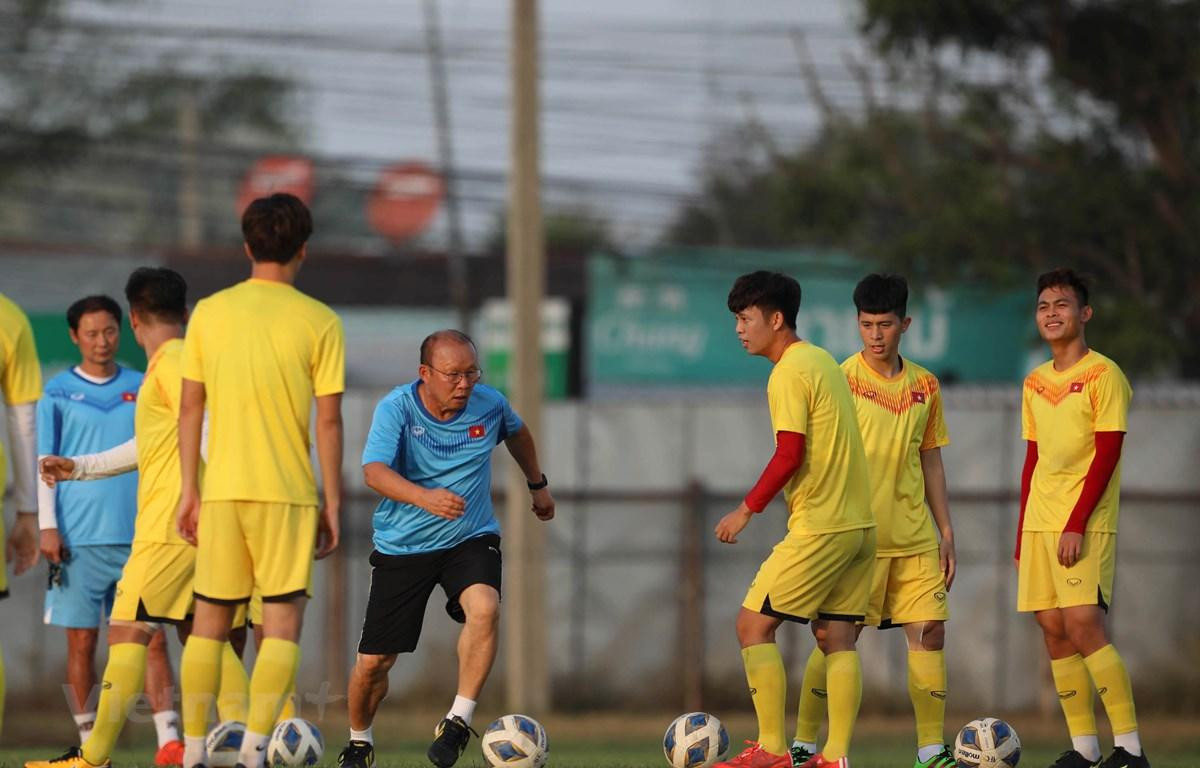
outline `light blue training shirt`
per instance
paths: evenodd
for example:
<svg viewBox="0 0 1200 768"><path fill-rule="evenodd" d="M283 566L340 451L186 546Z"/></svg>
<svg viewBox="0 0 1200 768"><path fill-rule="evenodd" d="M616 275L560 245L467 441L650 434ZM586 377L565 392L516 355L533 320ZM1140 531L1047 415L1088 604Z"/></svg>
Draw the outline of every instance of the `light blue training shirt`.
<svg viewBox="0 0 1200 768"><path fill-rule="evenodd" d="M445 488L466 500L466 514L455 520L444 519L416 506L383 498L373 515L373 540L376 550L387 555L415 554L451 548L464 541L487 533L500 534L491 499L491 455L496 445L521 429L523 423L502 394L491 387L477 383L464 409L444 422L432 417L419 398L420 379L394 389L377 404L363 454L362 465L377 462L385 464L409 481L426 488Z"/></svg>
<svg viewBox="0 0 1200 768"><path fill-rule="evenodd" d="M45 384L43 396L37 405L37 449L39 454L70 456L100 452L124 443L133 437L136 399L144 374L119 366L117 373L105 383L95 383L70 370L62 372ZM59 483L55 486L58 530L65 546L130 544L133 538L137 504L138 473L129 473L97 481Z"/></svg>

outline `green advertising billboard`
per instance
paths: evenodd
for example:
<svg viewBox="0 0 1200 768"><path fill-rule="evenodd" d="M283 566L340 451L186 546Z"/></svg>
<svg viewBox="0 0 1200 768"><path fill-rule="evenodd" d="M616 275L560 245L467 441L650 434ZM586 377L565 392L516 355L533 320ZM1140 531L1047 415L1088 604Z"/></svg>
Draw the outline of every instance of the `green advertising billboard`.
<svg viewBox="0 0 1200 768"><path fill-rule="evenodd" d="M767 362L747 355L736 340L733 317L726 307L727 292L738 275L758 269L779 270L799 280L803 296L797 324L800 337L826 348L840 361L861 348L852 296L857 281L870 270L843 254L810 252L795 253L695 250L673 250L636 258L597 254L589 260L589 299L587 325L587 375L591 388L635 386L696 387L764 386ZM996 292L969 286L927 290L912 285L908 311L913 321L902 342L902 353L934 371L946 382L1017 381L1026 372L1032 333L1032 299L1024 293Z"/></svg>

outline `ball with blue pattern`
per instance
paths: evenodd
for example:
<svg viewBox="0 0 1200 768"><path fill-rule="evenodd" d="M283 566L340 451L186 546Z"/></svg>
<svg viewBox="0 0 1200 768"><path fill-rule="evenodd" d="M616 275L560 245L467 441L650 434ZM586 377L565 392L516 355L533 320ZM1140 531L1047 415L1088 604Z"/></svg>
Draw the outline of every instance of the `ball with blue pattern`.
<svg viewBox="0 0 1200 768"><path fill-rule="evenodd" d="M954 756L960 768L1014 768L1018 764L1021 754L1021 744L1016 731L1006 722L998 718L986 717L970 721L960 731L955 742Z"/></svg>
<svg viewBox="0 0 1200 768"><path fill-rule="evenodd" d="M675 768L707 768L725 757L729 748L729 738L726 730L718 718L704 712L692 712L680 716L673 721L664 734L663 747L667 761Z"/></svg>
<svg viewBox="0 0 1200 768"><path fill-rule="evenodd" d="M548 738L542 725L532 718L522 714L508 714L492 722L485 730L481 738L481 746L483 754L488 763L495 768L542 768L547 761L549 750Z"/></svg>
<svg viewBox="0 0 1200 768"><path fill-rule="evenodd" d="M323 739L319 730L314 724L301 718L291 718L282 721L277 724L269 740L267 750L267 765L272 766L284 766L288 768L297 768L301 766L315 766L320 762L324 749Z"/></svg>
<svg viewBox="0 0 1200 768"><path fill-rule="evenodd" d="M245 729L244 723L232 720L219 723L211 730L206 738L206 750L209 758L207 765L211 768L233 768L238 762Z"/></svg>

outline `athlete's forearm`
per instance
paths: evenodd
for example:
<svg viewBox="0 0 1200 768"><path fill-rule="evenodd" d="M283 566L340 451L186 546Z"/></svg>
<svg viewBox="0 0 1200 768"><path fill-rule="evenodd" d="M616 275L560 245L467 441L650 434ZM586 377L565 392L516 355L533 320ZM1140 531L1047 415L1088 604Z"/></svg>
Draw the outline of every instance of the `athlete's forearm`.
<svg viewBox="0 0 1200 768"><path fill-rule="evenodd" d="M415 506L421 506L427 489L405 478L386 464L379 462L371 462L363 466L365 484L374 491L385 497L398 502Z"/></svg>
<svg viewBox="0 0 1200 768"><path fill-rule="evenodd" d="M195 496L199 495L199 466L201 435L206 397L205 384L184 378L182 385L180 408L178 441L181 467L182 490L185 495Z"/></svg>
<svg viewBox="0 0 1200 768"><path fill-rule="evenodd" d="M756 513L761 512L786 484L795 472L802 466L805 453L805 435L796 432L778 431L776 437L776 450L754 486L744 498L744 502L747 508Z"/></svg>
<svg viewBox="0 0 1200 768"><path fill-rule="evenodd" d="M1036 441L1027 441L1027 450L1022 472L1020 496L1019 517L1016 536L1015 558L1019 559L1022 539L1023 524L1034 472L1038 459L1038 447Z"/></svg>
<svg viewBox="0 0 1200 768"><path fill-rule="evenodd" d="M950 516L946 478L940 448L935 448L919 452L924 480L925 495L932 515L943 539L952 536L952 526Z"/></svg>
<svg viewBox="0 0 1200 768"><path fill-rule="evenodd" d="M32 512L37 510L36 486L37 470L36 431L36 403L23 403L9 406L7 414L7 426L10 449L12 454L14 499L17 512Z"/></svg>
<svg viewBox="0 0 1200 768"><path fill-rule="evenodd" d="M341 393L317 397L316 441L326 508L340 506L342 495L342 479L341 475L344 445L343 423L341 413Z"/></svg>
<svg viewBox="0 0 1200 768"><path fill-rule="evenodd" d="M510 454L517 463L529 483L539 483L543 473L539 463L533 435L526 425L522 425L516 433L505 439L505 444Z"/></svg>
<svg viewBox="0 0 1200 768"><path fill-rule="evenodd" d="M1085 478L1082 490L1063 531L1084 534L1089 519L1106 490L1111 480L1120 459L1124 436L1123 432L1097 432L1095 436L1096 452Z"/></svg>
<svg viewBox="0 0 1200 768"><path fill-rule="evenodd" d="M136 436L126 442L102 452L77 456L72 458L75 465L70 480L96 480L115 476L136 470L138 466Z"/></svg>

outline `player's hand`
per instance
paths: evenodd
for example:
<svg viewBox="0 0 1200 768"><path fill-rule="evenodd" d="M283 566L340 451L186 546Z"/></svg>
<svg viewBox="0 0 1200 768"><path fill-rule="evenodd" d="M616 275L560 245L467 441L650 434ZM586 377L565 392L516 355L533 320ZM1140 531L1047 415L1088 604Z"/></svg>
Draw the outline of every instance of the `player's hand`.
<svg viewBox="0 0 1200 768"><path fill-rule="evenodd" d="M18 511L14 526L8 538L6 549L7 559L12 564L14 576L26 572L35 565L39 558L39 541L36 513Z"/></svg>
<svg viewBox="0 0 1200 768"><path fill-rule="evenodd" d="M737 542L737 536L746 526L754 513L743 502L734 510L726 515L720 520L715 528L715 533L719 541L732 544Z"/></svg>
<svg viewBox="0 0 1200 768"><path fill-rule="evenodd" d="M185 491L181 496L177 513L176 528L178 533L185 541L193 546L197 546L197 531L200 508L200 497L193 491Z"/></svg>
<svg viewBox="0 0 1200 768"><path fill-rule="evenodd" d="M546 521L553 519L555 512L555 501L548 487L531 492L532 500L532 511L539 520Z"/></svg>
<svg viewBox="0 0 1200 768"><path fill-rule="evenodd" d="M332 553L338 546L340 539L340 509L338 505L326 503L318 518L318 530L315 555L316 560L322 559Z"/></svg>
<svg viewBox="0 0 1200 768"><path fill-rule="evenodd" d="M948 534L943 534L939 547L939 562L941 571L944 576L947 592L949 592L953 584L956 572L956 551L952 532Z"/></svg>
<svg viewBox="0 0 1200 768"><path fill-rule="evenodd" d="M59 564L62 560L62 543L61 538L57 529L45 529L40 531L40 551L51 564Z"/></svg>
<svg viewBox="0 0 1200 768"><path fill-rule="evenodd" d="M456 520L465 514L466 503L463 498L446 489L427 489L423 495L420 506L433 515L450 520Z"/></svg>
<svg viewBox="0 0 1200 768"><path fill-rule="evenodd" d="M1070 532L1064 532L1060 538L1057 551L1058 562L1063 566L1069 568L1076 564L1081 557L1083 537L1082 534Z"/></svg>
<svg viewBox="0 0 1200 768"><path fill-rule="evenodd" d="M72 458L50 455L41 459L39 466L41 478L49 488L53 488L58 481L69 480L75 468L75 462Z"/></svg>

